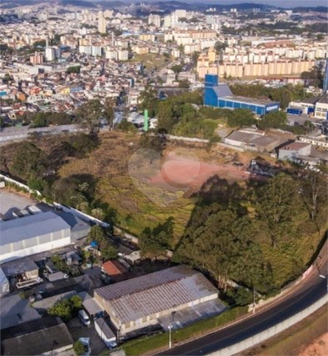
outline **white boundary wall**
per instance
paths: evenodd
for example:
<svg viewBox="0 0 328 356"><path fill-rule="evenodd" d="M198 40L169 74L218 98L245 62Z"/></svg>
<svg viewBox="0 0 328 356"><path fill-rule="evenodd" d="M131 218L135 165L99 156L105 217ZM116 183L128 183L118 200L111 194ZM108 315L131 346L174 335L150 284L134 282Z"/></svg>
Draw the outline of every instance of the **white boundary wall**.
<svg viewBox="0 0 328 356"><path fill-rule="evenodd" d="M41 196L41 193L39 191L31 189L26 185L19 182L15 180L5 176L5 175L0 174L0 178L2 178L5 182L9 182L18 186L25 189L31 193L34 193L38 195L39 196Z"/></svg>
<svg viewBox="0 0 328 356"><path fill-rule="evenodd" d="M229 356L237 354L262 342L280 333L285 330L304 319L328 303L328 293L326 295L310 306L295 315L272 327L260 333L231 346L217 351L207 355L216 356Z"/></svg>

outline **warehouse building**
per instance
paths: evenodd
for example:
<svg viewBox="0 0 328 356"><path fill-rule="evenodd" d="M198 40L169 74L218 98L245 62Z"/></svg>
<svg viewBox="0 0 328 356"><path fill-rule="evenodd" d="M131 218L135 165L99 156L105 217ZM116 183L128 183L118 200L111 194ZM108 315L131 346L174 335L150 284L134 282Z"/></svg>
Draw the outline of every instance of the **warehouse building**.
<svg viewBox="0 0 328 356"><path fill-rule="evenodd" d="M214 74L206 74L205 77L204 105L209 106L220 108L235 109L239 108L248 109L255 113L257 116L262 116L270 112L279 110L280 104L277 102L273 102L267 99L257 99L245 97L237 96L233 95L229 87L226 83L219 83L218 76Z"/></svg>
<svg viewBox="0 0 328 356"><path fill-rule="evenodd" d="M188 267L181 265L111 285L94 290L95 299L105 310L121 336L137 330L152 326L165 324L165 319L170 321L171 314L176 313L176 320L185 322L197 320L207 316L205 309L210 310L217 314L224 309L224 306L218 306L218 302L222 304L218 299L218 290L200 273L195 271ZM199 306L203 312L195 311ZM194 320L190 320L190 316L194 313ZM205 304L208 308L203 308Z"/></svg>
<svg viewBox="0 0 328 356"><path fill-rule="evenodd" d="M71 244L71 232L70 225L53 212L46 212L8 221L0 221L0 232L1 236L0 243L1 248L0 255L0 263L6 262L34 254L62 247Z"/></svg>

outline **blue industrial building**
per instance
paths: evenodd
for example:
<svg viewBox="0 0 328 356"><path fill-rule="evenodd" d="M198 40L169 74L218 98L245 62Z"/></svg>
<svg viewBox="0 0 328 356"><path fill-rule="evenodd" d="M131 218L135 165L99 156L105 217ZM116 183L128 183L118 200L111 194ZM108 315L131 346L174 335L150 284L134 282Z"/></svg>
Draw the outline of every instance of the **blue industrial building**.
<svg viewBox="0 0 328 356"><path fill-rule="evenodd" d="M205 74L204 105L209 106L220 108L236 109L239 108L249 109L259 116L263 116L269 112L279 110L280 103L271 101L267 99L257 99L238 96L233 95L229 87L226 83L219 83L217 75L209 74Z"/></svg>

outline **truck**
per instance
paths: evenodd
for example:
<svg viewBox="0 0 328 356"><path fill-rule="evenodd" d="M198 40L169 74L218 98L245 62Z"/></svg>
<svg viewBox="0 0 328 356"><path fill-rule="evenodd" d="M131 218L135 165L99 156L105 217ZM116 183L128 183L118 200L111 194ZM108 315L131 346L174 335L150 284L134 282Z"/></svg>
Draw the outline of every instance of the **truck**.
<svg viewBox="0 0 328 356"><path fill-rule="evenodd" d="M105 344L107 348L111 349L116 347L117 345L116 336L111 329L107 323L104 318L100 317L96 319L95 319L94 323L96 331Z"/></svg>

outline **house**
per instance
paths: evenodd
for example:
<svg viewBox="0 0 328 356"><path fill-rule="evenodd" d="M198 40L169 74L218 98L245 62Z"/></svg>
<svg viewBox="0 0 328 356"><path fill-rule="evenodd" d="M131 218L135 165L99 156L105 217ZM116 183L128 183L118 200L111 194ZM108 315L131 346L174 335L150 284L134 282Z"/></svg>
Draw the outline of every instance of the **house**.
<svg viewBox="0 0 328 356"><path fill-rule="evenodd" d="M33 320L39 319L41 317L38 313L34 308L30 306L30 303L28 299L23 299L17 294L13 294L5 296L1 298L0 319L1 317L0 329L4 329L26 322Z"/></svg>
<svg viewBox="0 0 328 356"><path fill-rule="evenodd" d="M39 276L39 269L35 262L28 258L24 258L22 259L13 261L3 264L2 267L4 274L9 278L15 278L16 285L18 288L35 284L43 281Z"/></svg>
<svg viewBox="0 0 328 356"><path fill-rule="evenodd" d="M134 331L161 324L160 319L168 317L173 313L187 311L192 313L193 308L203 306L207 303L214 303L218 302L218 291L201 273L197 272L186 266L182 265L170 268L100 288L95 290L94 295L95 299L103 308L110 317L111 321L119 331L120 336L125 335ZM199 320L200 314L195 313Z"/></svg>
<svg viewBox="0 0 328 356"><path fill-rule="evenodd" d="M127 272L127 270L125 268L119 261L115 260L110 260L105 262L104 262L102 266L101 271L109 276L114 280L118 281L124 279L124 274L128 273Z"/></svg>
<svg viewBox="0 0 328 356"><path fill-rule="evenodd" d="M310 155L311 153L311 144L309 143L299 142L295 141L295 142L290 143L280 148L278 152L278 159L281 160L287 160L292 161L297 163L301 163L302 161L302 157L306 157Z"/></svg>
<svg viewBox="0 0 328 356"><path fill-rule="evenodd" d="M73 348L73 340L65 324L58 318L52 316L48 316L43 318L27 322L8 328L1 330L1 350L2 355L43 355L48 354L53 355Z"/></svg>

